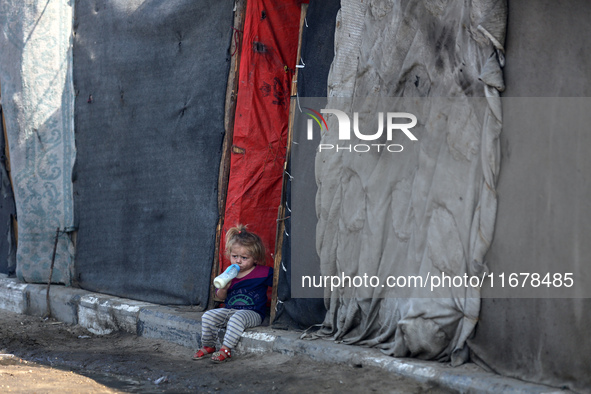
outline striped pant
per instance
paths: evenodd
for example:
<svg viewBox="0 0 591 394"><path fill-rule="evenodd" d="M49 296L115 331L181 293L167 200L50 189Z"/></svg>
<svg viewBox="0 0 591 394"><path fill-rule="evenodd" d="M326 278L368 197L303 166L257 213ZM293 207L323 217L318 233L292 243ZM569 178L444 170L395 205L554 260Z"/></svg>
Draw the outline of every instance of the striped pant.
<svg viewBox="0 0 591 394"><path fill-rule="evenodd" d="M221 308L206 311L202 317L202 346L215 347L218 329L226 325L226 332L224 338L223 345L231 349L235 348L243 332L246 328L258 326L262 323L262 318L257 312L250 310L243 310Z"/></svg>

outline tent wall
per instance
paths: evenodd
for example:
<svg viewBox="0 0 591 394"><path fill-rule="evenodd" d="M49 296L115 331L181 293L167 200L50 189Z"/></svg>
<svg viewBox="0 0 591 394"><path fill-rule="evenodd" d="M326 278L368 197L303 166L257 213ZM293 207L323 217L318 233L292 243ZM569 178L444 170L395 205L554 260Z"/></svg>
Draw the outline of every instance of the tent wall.
<svg viewBox="0 0 591 394"><path fill-rule="evenodd" d="M64 0L52 1L40 1L1 0L0 5L0 24L3 32L0 36L1 59L0 64L0 79L2 91L2 107L6 123L16 210L18 214L18 244L16 273L19 278L28 282L44 282L48 281L56 228L71 230L73 225L72 168L75 156L73 110L74 99L71 74L72 2ZM58 241L52 280L58 283L71 284L73 275L73 244L68 235L62 234Z"/></svg>
<svg viewBox="0 0 591 394"><path fill-rule="evenodd" d="M76 92L75 124L78 153L74 178L77 236L76 281L84 289L158 303L207 305L218 215L217 202L217 184L224 128L224 104L229 64L233 17L231 0L212 0L196 2L191 0L130 2L122 0L76 2L74 53L74 81Z"/></svg>
<svg viewBox="0 0 591 394"><path fill-rule="evenodd" d="M527 263L541 272L564 272L569 267L579 271L574 280L583 282L589 266L591 225L587 219L591 214L589 199L591 188L588 177L591 160L587 151L591 141L587 125L573 128L563 126L565 117L553 116L540 120L528 118L505 105L505 119L501 141L503 149L502 168L498 185L499 203L495 236L487 258L491 270L496 272L511 271L514 265ZM588 298L554 299L488 299L484 298L475 337L469 342L474 358L480 363L501 374L560 387L565 386L587 392L591 387L591 341L589 337L591 303ZM591 55L588 36L591 29L591 3L585 0L563 1L509 1L509 11L505 75L507 84L506 97L591 97ZM540 122L551 122L552 127L536 127ZM490 297L490 290L482 293Z"/></svg>
<svg viewBox="0 0 591 394"><path fill-rule="evenodd" d="M300 20L300 0L293 0L280 2L269 0L253 0L247 2L247 6L242 47L232 152L223 233L238 223L247 225L250 230L260 235L267 249L267 264L272 266L278 208L281 200L281 191L287 143L287 131L292 76L295 70ZM225 269L230 263L224 254L225 237L222 236L220 250L221 269Z"/></svg>
<svg viewBox="0 0 591 394"><path fill-rule="evenodd" d="M424 104L415 108L420 117L418 140L405 145L402 154L372 151L366 155L322 151L316 155L316 175L318 182L317 210L319 217L317 240L322 275L364 275L384 278L399 275L424 275L428 272L451 275L479 275L483 270L483 258L494 229L496 205L495 185L498 172L498 136L501 130L501 114L496 111L502 86L501 53L505 32L506 10L504 1L442 2L407 1L362 3L342 0L341 5L341 22L337 27L335 43L336 52L329 78L329 107L366 114L347 103L366 102L365 97L393 97L391 108L403 108L408 102ZM438 288L427 298L408 298L409 293L399 288L342 286L326 293L330 300L330 307L319 335L348 343L379 347L388 355L428 359L451 360L454 365L465 362L469 355L465 342L473 329L479 315L479 293L477 288ZM338 133L322 134L321 144L339 144ZM428 98L451 96L460 101L454 105ZM499 84L489 80L491 69ZM338 127L331 118L327 128ZM486 100L470 99L486 96Z"/></svg>

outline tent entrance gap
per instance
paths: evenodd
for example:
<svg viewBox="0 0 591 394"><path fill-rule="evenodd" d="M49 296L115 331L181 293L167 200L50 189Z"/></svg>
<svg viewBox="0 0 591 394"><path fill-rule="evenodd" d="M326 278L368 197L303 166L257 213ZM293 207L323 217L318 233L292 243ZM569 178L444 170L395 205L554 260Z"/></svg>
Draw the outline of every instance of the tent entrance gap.
<svg viewBox="0 0 591 394"><path fill-rule="evenodd" d="M12 274L16 267L16 253L18 242L18 225L16 213L16 209L14 199L14 184L12 179L10 155L9 144L5 118L2 102L2 86L0 81L0 116L3 148L3 155L0 164L3 176L6 175L6 180L1 181L1 187L9 187L10 191L3 190L3 195L10 200L9 205L11 206L5 207L6 200L2 202L3 211L7 211L10 216L8 223L8 235L4 241L9 243L7 252L6 273ZM4 249L0 243L0 250Z"/></svg>
<svg viewBox="0 0 591 394"><path fill-rule="evenodd" d="M296 108L297 108L297 85L299 68L296 66L291 85L288 130L287 148L284 169L281 196L281 203L278 208L278 214L276 232L276 237L274 259L274 272L271 302L271 307L270 324L274 321L277 309L277 290L282 258L283 240L285 233L286 205L286 185L288 178L287 169L290 157L293 134L293 126ZM309 5L305 3L301 5L301 10L296 64L300 64L303 29L308 6Z"/></svg>

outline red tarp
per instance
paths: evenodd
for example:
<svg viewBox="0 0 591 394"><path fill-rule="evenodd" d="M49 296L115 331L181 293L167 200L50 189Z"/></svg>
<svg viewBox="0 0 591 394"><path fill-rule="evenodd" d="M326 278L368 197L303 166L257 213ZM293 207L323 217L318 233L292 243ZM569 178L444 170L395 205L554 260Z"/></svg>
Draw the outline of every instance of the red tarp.
<svg viewBox="0 0 591 394"><path fill-rule="evenodd" d="M281 198L282 177L286 153L291 82L296 63L302 0L275 1L271 0L249 0L247 4L242 47L230 173L223 231L220 250L221 270L225 269L230 263L224 254L225 232L231 227L239 223L248 225L249 230L260 235L267 249L266 265L273 266L272 254L274 250L278 208Z"/></svg>

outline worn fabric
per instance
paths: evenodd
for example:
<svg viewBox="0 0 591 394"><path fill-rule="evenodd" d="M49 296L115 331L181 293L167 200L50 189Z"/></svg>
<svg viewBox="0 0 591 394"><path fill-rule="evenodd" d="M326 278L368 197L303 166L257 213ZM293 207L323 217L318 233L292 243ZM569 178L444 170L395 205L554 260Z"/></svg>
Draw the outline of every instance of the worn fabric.
<svg viewBox="0 0 591 394"><path fill-rule="evenodd" d="M56 283L72 284L74 269L74 249L70 235L74 221L73 208L72 171L75 155L73 111L74 99L71 70L72 58L71 48L73 5L72 1L2 0L0 4L0 46L2 53L0 64L0 81L2 89L2 107L5 118L11 164L11 170L18 223L18 250L16 256L16 274L22 280L29 282L48 282L54 242L57 229L68 232L59 234L52 280Z"/></svg>
<svg viewBox="0 0 591 394"><path fill-rule="evenodd" d="M236 110L227 197L222 235L230 228L240 223L249 226L249 230L259 235L267 249L266 265L272 266L277 222L277 209L281 202L282 182L287 144L291 81L295 69L302 0L277 1L267 0L248 0L240 54L239 87L236 100ZM220 243L220 271L231 264L224 254L225 234Z"/></svg>
<svg viewBox="0 0 591 394"><path fill-rule="evenodd" d="M561 1L540 0L536 1L508 1L509 10L505 75L508 87L503 94L503 165L497 188L499 199L496 231L487 259L492 273L516 272L547 274L573 273L574 286L570 288L541 285L547 298L531 298L533 288L528 285L523 289L526 298L495 299L498 289L484 289L479 324L469 344L474 359L481 365L503 375L581 392L591 392L591 301L589 290L591 243L591 215L589 171L591 167L589 122L591 111L591 57L588 34L591 30L591 2L584 0ZM584 288L569 297L556 297L564 290L572 290L579 286ZM514 294L518 289L507 289L508 294Z"/></svg>
<svg viewBox="0 0 591 394"><path fill-rule="evenodd" d="M225 96L229 66L233 16L231 0L144 2L110 0L77 2L74 47L74 79L76 90L76 142L78 150L74 184L77 228L76 280L83 289L162 304L190 304L205 308L209 298L216 227L218 218L217 189L224 128Z"/></svg>
<svg viewBox="0 0 591 394"><path fill-rule="evenodd" d="M484 256L492 239L496 209L495 185L499 169L498 137L501 130L499 91L504 88L502 81L503 47L506 6L503 1L442 2L438 1L352 1L342 1L335 39L335 54L328 83L330 98L326 108L356 104L356 97L398 97L401 107L411 98L421 98L414 109L421 121L418 141L405 147L404 155L393 155L385 151L364 155L349 155L321 152L316 157L316 174L318 182L317 210L318 214L317 243L323 275L373 275L383 278L401 273L419 275L429 272L453 275L477 275L485 271ZM326 289L328 312L319 335L346 343L377 347L389 355L451 361L456 365L468 360L466 340L471 334L478 319L480 301L478 288L440 288L429 298L410 298L394 290L385 299L382 287ZM324 133L321 143L338 144L337 133ZM454 97L453 101L429 101L429 97ZM337 128L329 119L328 129Z"/></svg>

